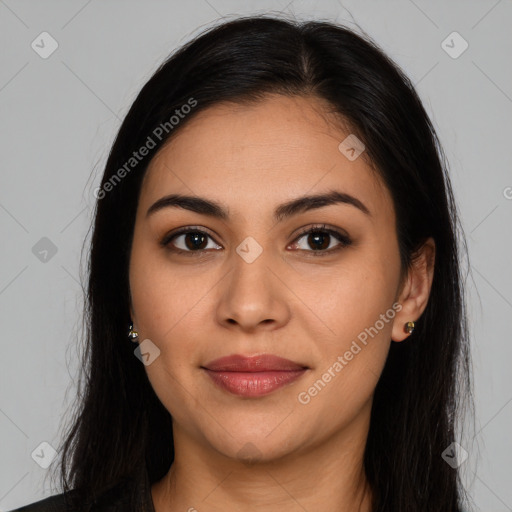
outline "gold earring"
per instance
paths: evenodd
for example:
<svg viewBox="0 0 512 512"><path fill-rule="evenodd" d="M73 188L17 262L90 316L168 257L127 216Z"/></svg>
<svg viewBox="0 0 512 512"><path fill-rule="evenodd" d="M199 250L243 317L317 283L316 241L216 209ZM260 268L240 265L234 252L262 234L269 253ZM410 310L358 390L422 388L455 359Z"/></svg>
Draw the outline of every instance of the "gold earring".
<svg viewBox="0 0 512 512"><path fill-rule="evenodd" d="M404 331L410 334L414 331L415 326L415 322L414 321L410 321L406 323L404 327Z"/></svg>
<svg viewBox="0 0 512 512"><path fill-rule="evenodd" d="M138 338L138 332L133 329L133 324L130 324L129 329L128 337L129 337L131 341L136 342Z"/></svg>

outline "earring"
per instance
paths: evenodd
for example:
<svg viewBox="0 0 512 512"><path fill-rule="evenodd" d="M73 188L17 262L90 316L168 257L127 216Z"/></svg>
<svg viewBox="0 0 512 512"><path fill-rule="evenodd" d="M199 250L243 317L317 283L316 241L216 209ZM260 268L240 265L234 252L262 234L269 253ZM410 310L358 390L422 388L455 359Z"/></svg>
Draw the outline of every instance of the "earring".
<svg viewBox="0 0 512 512"><path fill-rule="evenodd" d="M404 331L410 334L414 331L415 326L415 322L413 321L408 321L404 326Z"/></svg>
<svg viewBox="0 0 512 512"><path fill-rule="evenodd" d="M131 341L136 342L138 338L138 332L134 330L133 329L133 323L131 323L129 327L129 331L128 336L129 337Z"/></svg>

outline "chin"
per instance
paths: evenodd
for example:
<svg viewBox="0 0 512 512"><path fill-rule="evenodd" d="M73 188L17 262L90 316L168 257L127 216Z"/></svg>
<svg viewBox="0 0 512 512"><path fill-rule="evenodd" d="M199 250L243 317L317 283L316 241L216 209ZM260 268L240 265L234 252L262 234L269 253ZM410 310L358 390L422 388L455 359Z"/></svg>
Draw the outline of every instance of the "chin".
<svg viewBox="0 0 512 512"><path fill-rule="evenodd" d="M233 437L228 434L222 436L222 439L218 439L210 441L215 450L230 459L234 459L247 464L252 464L273 462L289 455L295 451L294 443L290 443L291 435L280 431L270 435L267 431L263 432L261 431L248 433L238 429L239 434ZM297 445L301 440L297 439Z"/></svg>

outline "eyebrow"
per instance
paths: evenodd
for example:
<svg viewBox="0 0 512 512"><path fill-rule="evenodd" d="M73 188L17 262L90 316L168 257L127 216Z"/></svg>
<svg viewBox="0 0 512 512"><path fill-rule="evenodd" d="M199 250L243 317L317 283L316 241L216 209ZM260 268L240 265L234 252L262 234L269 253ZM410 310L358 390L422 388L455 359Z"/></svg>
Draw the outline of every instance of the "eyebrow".
<svg viewBox="0 0 512 512"><path fill-rule="evenodd" d="M371 217L369 209L357 198L349 194L337 191L330 191L330 192L314 195L304 196L279 205L274 212L274 221L278 222L297 214L335 204L347 204L355 207L367 215ZM215 201L195 196L190 196L178 194L171 194L161 198L151 205L146 214L147 217L165 208L182 208L200 214L220 219L225 221L229 220L229 211L222 205Z"/></svg>

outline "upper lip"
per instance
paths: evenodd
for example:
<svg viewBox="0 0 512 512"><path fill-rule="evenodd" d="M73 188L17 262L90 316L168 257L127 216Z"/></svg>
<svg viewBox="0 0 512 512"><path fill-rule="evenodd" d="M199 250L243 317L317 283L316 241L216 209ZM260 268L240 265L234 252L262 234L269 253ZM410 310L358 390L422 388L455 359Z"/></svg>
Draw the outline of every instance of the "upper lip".
<svg viewBox="0 0 512 512"><path fill-rule="evenodd" d="M253 356L246 356L236 354L215 359L202 367L214 371L241 372L254 372L277 371L289 371L306 369L308 367L290 360L269 354L264 354Z"/></svg>

